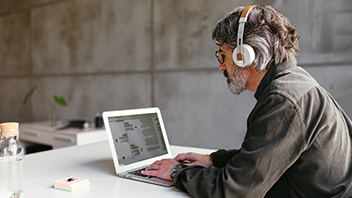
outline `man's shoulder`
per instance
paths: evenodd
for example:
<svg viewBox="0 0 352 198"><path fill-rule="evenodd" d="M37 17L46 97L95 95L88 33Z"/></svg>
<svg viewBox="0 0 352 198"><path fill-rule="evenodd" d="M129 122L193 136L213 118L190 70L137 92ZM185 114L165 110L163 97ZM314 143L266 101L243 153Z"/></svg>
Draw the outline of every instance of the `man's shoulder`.
<svg viewBox="0 0 352 198"><path fill-rule="evenodd" d="M284 97L288 98L294 101L297 101L305 95L311 90L316 88L320 86L312 76L302 68L298 66L290 68L277 73L275 77L271 82L267 88L265 95L273 95L273 94Z"/></svg>

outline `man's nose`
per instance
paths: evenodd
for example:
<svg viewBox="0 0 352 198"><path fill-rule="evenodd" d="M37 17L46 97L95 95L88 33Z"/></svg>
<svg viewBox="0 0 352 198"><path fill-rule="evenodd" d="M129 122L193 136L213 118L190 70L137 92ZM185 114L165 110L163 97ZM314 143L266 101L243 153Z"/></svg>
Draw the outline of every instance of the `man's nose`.
<svg viewBox="0 0 352 198"><path fill-rule="evenodd" d="M219 70L224 71L226 70L226 66L223 62L222 65L220 62L219 66Z"/></svg>

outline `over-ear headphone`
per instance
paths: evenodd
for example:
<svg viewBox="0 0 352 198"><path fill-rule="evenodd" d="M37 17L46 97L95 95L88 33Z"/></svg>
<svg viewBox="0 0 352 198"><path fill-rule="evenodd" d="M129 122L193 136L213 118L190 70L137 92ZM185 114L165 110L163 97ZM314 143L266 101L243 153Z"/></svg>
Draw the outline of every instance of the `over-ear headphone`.
<svg viewBox="0 0 352 198"><path fill-rule="evenodd" d="M236 65L244 68L250 66L253 62L255 58L255 54L254 50L251 46L247 44L243 44L243 38L245 22L247 21L247 17L250 11L254 6L255 5L250 5L252 6L247 6L242 12L239 20L239 24L237 38L237 46L233 51L233 59Z"/></svg>

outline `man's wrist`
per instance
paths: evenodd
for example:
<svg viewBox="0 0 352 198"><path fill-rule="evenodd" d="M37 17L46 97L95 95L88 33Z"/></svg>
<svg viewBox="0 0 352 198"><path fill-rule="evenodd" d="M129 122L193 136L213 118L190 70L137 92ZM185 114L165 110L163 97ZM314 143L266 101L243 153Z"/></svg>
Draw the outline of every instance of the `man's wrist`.
<svg viewBox="0 0 352 198"><path fill-rule="evenodd" d="M173 180L177 172L182 170L184 168L188 166L181 164L175 164L177 165L173 166L170 172L170 176Z"/></svg>

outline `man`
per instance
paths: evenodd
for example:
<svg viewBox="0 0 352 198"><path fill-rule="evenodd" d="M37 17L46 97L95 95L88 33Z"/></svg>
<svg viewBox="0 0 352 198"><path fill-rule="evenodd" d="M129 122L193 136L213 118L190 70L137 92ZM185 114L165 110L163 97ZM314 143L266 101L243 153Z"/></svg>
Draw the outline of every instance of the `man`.
<svg viewBox="0 0 352 198"><path fill-rule="evenodd" d="M187 192L195 197L282 197L286 198L291 197L352 197L352 123L348 117L334 99L304 70L296 64L295 56L299 54L297 31L283 15L270 6L255 5L244 8L237 8L218 22L213 29L213 40L220 48L216 55L220 63L219 69L224 72L230 90L233 94L238 94L245 90L253 91L257 102L248 118L246 135L240 150L220 150L210 155L204 155L192 153L180 154L174 159L165 159L154 163L142 174L155 176L174 181L175 187ZM192 162L187 166L179 164L183 159Z"/></svg>

